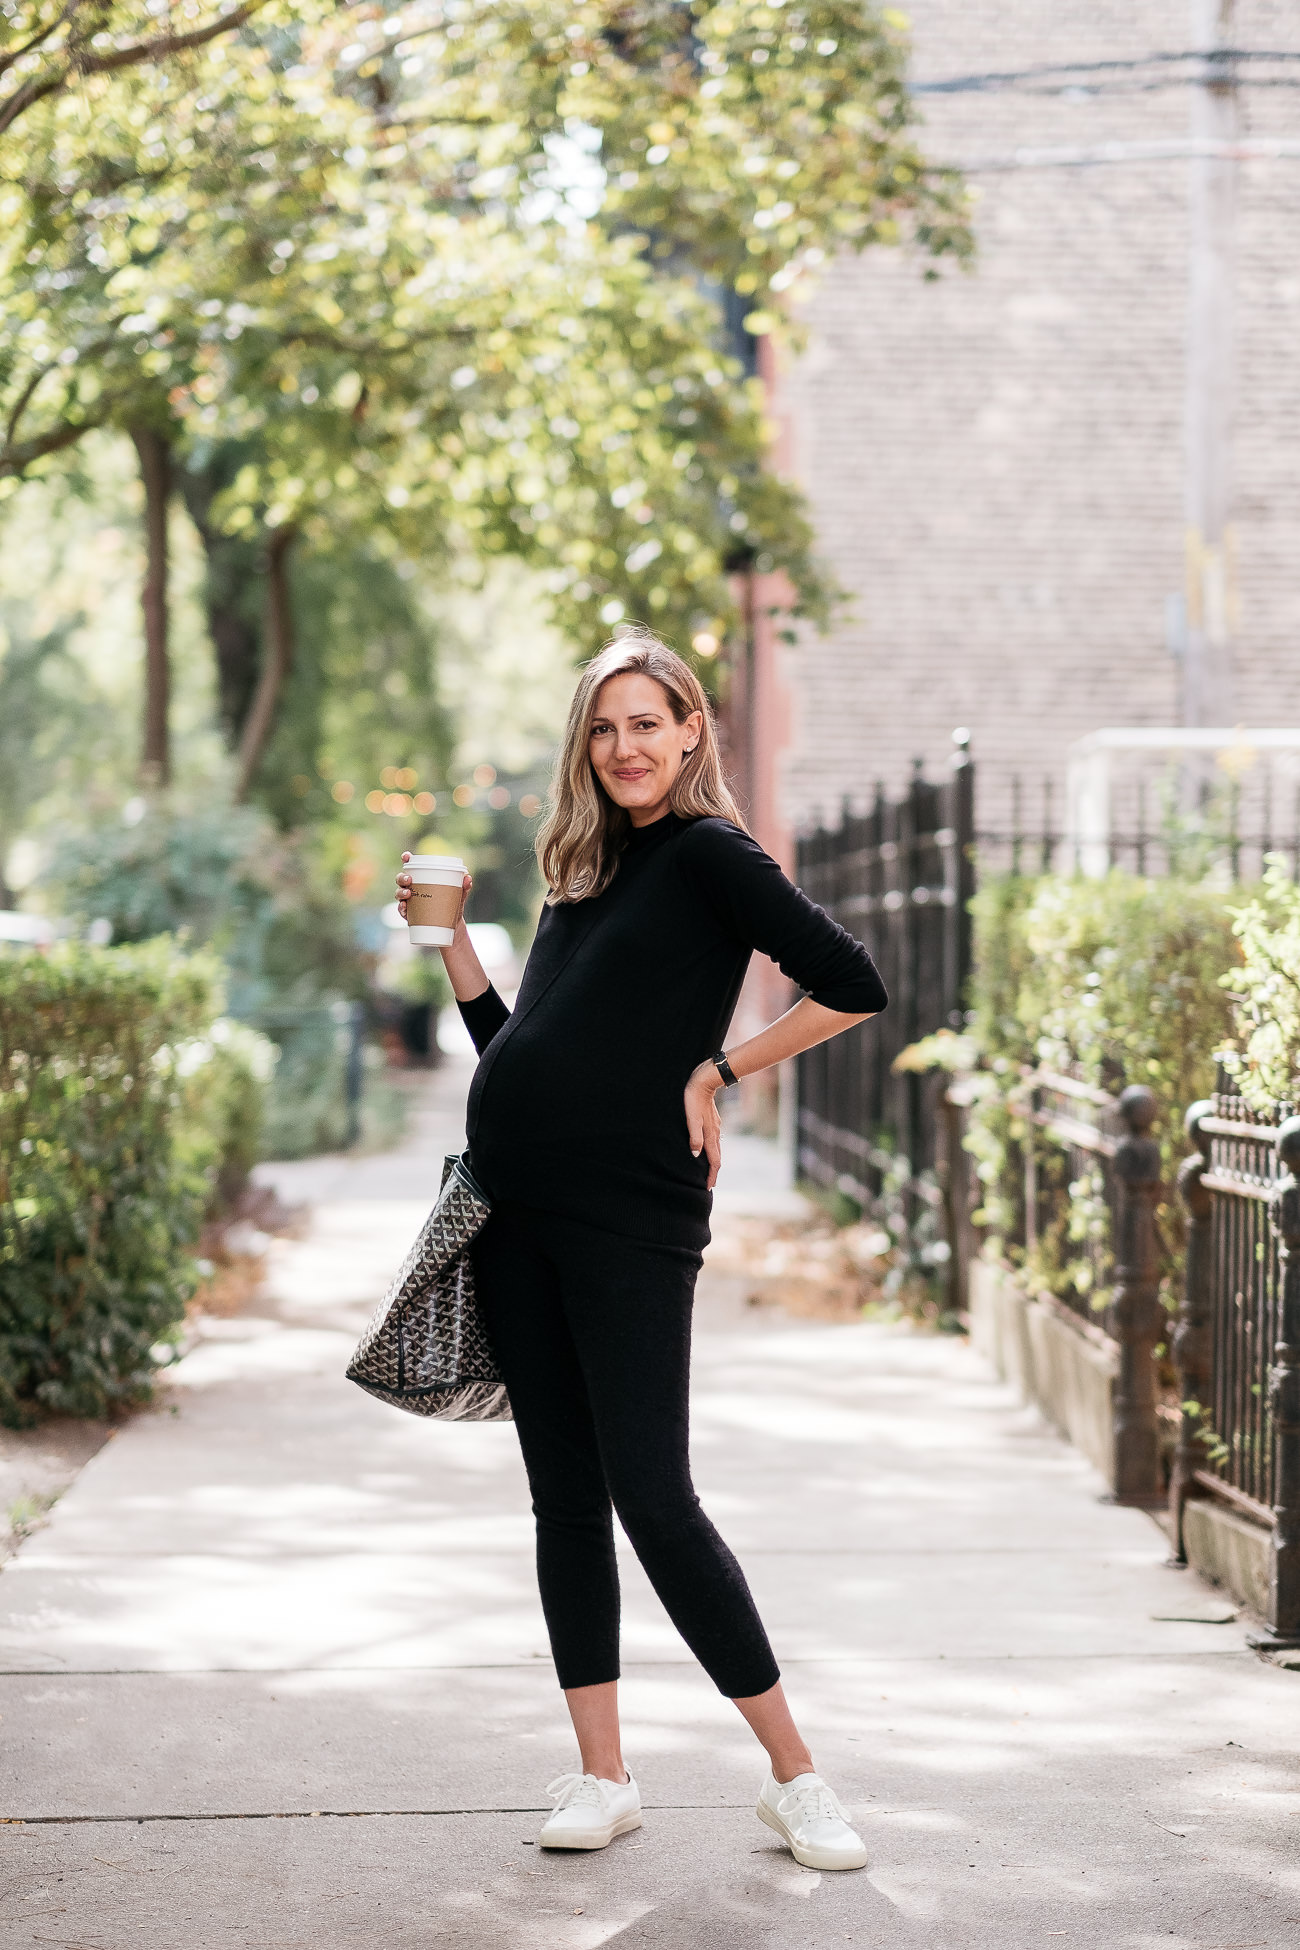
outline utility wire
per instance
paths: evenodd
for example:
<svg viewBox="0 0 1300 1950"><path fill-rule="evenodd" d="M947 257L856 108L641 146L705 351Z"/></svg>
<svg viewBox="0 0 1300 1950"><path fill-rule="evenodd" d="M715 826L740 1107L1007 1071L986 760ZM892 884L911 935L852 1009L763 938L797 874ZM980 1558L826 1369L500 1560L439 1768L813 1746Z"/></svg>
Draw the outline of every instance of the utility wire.
<svg viewBox="0 0 1300 1950"><path fill-rule="evenodd" d="M1239 73L1241 63L1300 63L1300 51L1222 48L1153 53L1129 59L1049 63L1018 70L988 71L909 85L914 96L1017 91L1022 97L1071 96L1088 101L1154 92L1172 87L1243 82L1254 88L1300 89L1300 71L1283 76ZM1050 145L1019 145L1008 151L960 159L955 165L966 174L1060 167L1072 168L1206 158L1249 160L1300 159L1300 138L1242 136L1228 143L1190 137Z"/></svg>
<svg viewBox="0 0 1300 1950"><path fill-rule="evenodd" d="M1021 146L1007 152L957 158L950 164L964 175L1059 167L1072 168L1199 159L1251 161L1300 160L1300 138L1240 138L1230 141L1185 137L1153 140L1105 141L1093 144L1049 146Z"/></svg>
<svg viewBox="0 0 1300 1950"><path fill-rule="evenodd" d="M1195 85L1205 85L1195 76L1170 74L1153 79L1094 83L1070 82L1036 86L1028 85L1011 89L984 88L968 91L982 95L1009 94L1018 99L1071 99L1081 102L1124 99ZM1233 85L1256 92L1263 90L1295 90L1300 87L1300 74L1285 76L1248 75L1234 80ZM931 93L935 90L913 89L912 93Z"/></svg>
<svg viewBox="0 0 1300 1950"><path fill-rule="evenodd" d="M1212 72L1234 70L1239 64L1257 62L1300 62L1300 50L1265 50L1218 47L1177 52L1156 52L1131 59L1043 64L1022 70L982 72L932 81L911 82L910 89L913 94L937 94L971 92L990 92L1034 82L1048 82L1058 76L1060 88L1082 85L1068 77L1137 74L1153 68L1172 68L1192 63ZM1167 85L1206 80L1204 76L1171 75ZM1232 74L1231 80L1254 80Z"/></svg>

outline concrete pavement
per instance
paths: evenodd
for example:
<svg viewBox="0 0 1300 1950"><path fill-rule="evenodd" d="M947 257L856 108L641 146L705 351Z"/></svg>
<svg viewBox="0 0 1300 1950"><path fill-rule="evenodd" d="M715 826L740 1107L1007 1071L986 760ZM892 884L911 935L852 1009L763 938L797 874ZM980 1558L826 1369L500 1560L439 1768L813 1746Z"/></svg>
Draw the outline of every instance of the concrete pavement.
<svg viewBox="0 0 1300 1950"><path fill-rule="evenodd" d="M118 1434L0 1576L3 1903L0 1942L140 1950L398 1949L450 1940L477 1950L585 1950L603 1943L677 1950L823 1950L838 1944L940 1950L1293 1950L1300 1941L1300 1772L1294 1752L1300 1677L1257 1662L1214 1593L1164 1566L1165 1541L1148 1517L1103 1505L1089 1468L996 1384L963 1343L869 1325L811 1323L747 1305L743 1282L705 1273L699 1314L693 1428L701 1496L745 1564L821 1766L859 1817L873 1856L867 1872L836 1877L798 1870L751 1814L761 1767L748 1733L686 1656L629 1554L625 1559L625 1742L648 1808L645 1830L594 1857L542 1857L533 1845L547 1781L574 1761L536 1599L524 1481L510 1427L429 1427L368 1400L341 1373L371 1303L425 1212L442 1150L456 1147L464 1066L448 1067L401 1153L275 1168L280 1194L316 1202L309 1236L276 1244L266 1298L242 1318L209 1321L159 1407ZM730 1210L786 1198L770 1156L754 1141L729 1146Z"/></svg>

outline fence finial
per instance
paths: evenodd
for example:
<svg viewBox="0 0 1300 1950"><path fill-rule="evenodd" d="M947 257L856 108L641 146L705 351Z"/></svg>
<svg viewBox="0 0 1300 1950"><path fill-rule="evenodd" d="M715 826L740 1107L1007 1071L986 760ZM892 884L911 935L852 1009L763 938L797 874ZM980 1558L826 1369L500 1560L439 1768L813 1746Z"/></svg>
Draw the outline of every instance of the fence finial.
<svg viewBox="0 0 1300 1950"><path fill-rule="evenodd" d="M1119 1115L1133 1137L1144 1137L1153 1124L1158 1113L1158 1102L1154 1093L1149 1087L1142 1085L1130 1085L1123 1090L1118 1100Z"/></svg>

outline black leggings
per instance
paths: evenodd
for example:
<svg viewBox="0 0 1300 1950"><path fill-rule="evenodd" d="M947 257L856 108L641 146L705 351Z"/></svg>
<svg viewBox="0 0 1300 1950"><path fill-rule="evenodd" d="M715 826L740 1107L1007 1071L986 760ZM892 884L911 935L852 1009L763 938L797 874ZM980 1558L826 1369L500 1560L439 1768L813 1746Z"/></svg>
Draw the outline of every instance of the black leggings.
<svg viewBox="0 0 1300 1950"><path fill-rule="evenodd" d="M559 1681L564 1689L615 1681L619 1675L619 1593L611 1504L674 1625L721 1692L734 1699L760 1694L778 1682L779 1670L739 1565L700 1507L691 1479L688 1452L688 1390L692 1302L700 1258L690 1251L652 1246L549 1214L498 1204L472 1250L484 1320L510 1394L536 1516L539 1588Z"/></svg>

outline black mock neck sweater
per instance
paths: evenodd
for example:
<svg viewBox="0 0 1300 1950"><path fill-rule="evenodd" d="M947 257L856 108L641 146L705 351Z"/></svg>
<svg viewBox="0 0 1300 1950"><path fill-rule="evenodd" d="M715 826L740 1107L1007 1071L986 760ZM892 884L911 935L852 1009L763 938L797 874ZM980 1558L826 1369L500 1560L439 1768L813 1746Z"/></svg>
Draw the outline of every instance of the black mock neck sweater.
<svg viewBox="0 0 1300 1950"><path fill-rule="evenodd" d="M673 1247L702 1250L709 1236L708 1160L691 1156L682 1095L691 1071L723 1045L752 950L768 954L791 980L825 1007L851 1014L877 1013L887 1005L884 987L866 949L801 892L751 837L719 817L688 821L671 814L631 833L613 882L595 898L544 907L513 1012L492 989L459 1006L480 1057L468 1099L469 1163L490 1197L573 1218L603 1230Z"/></svg>

